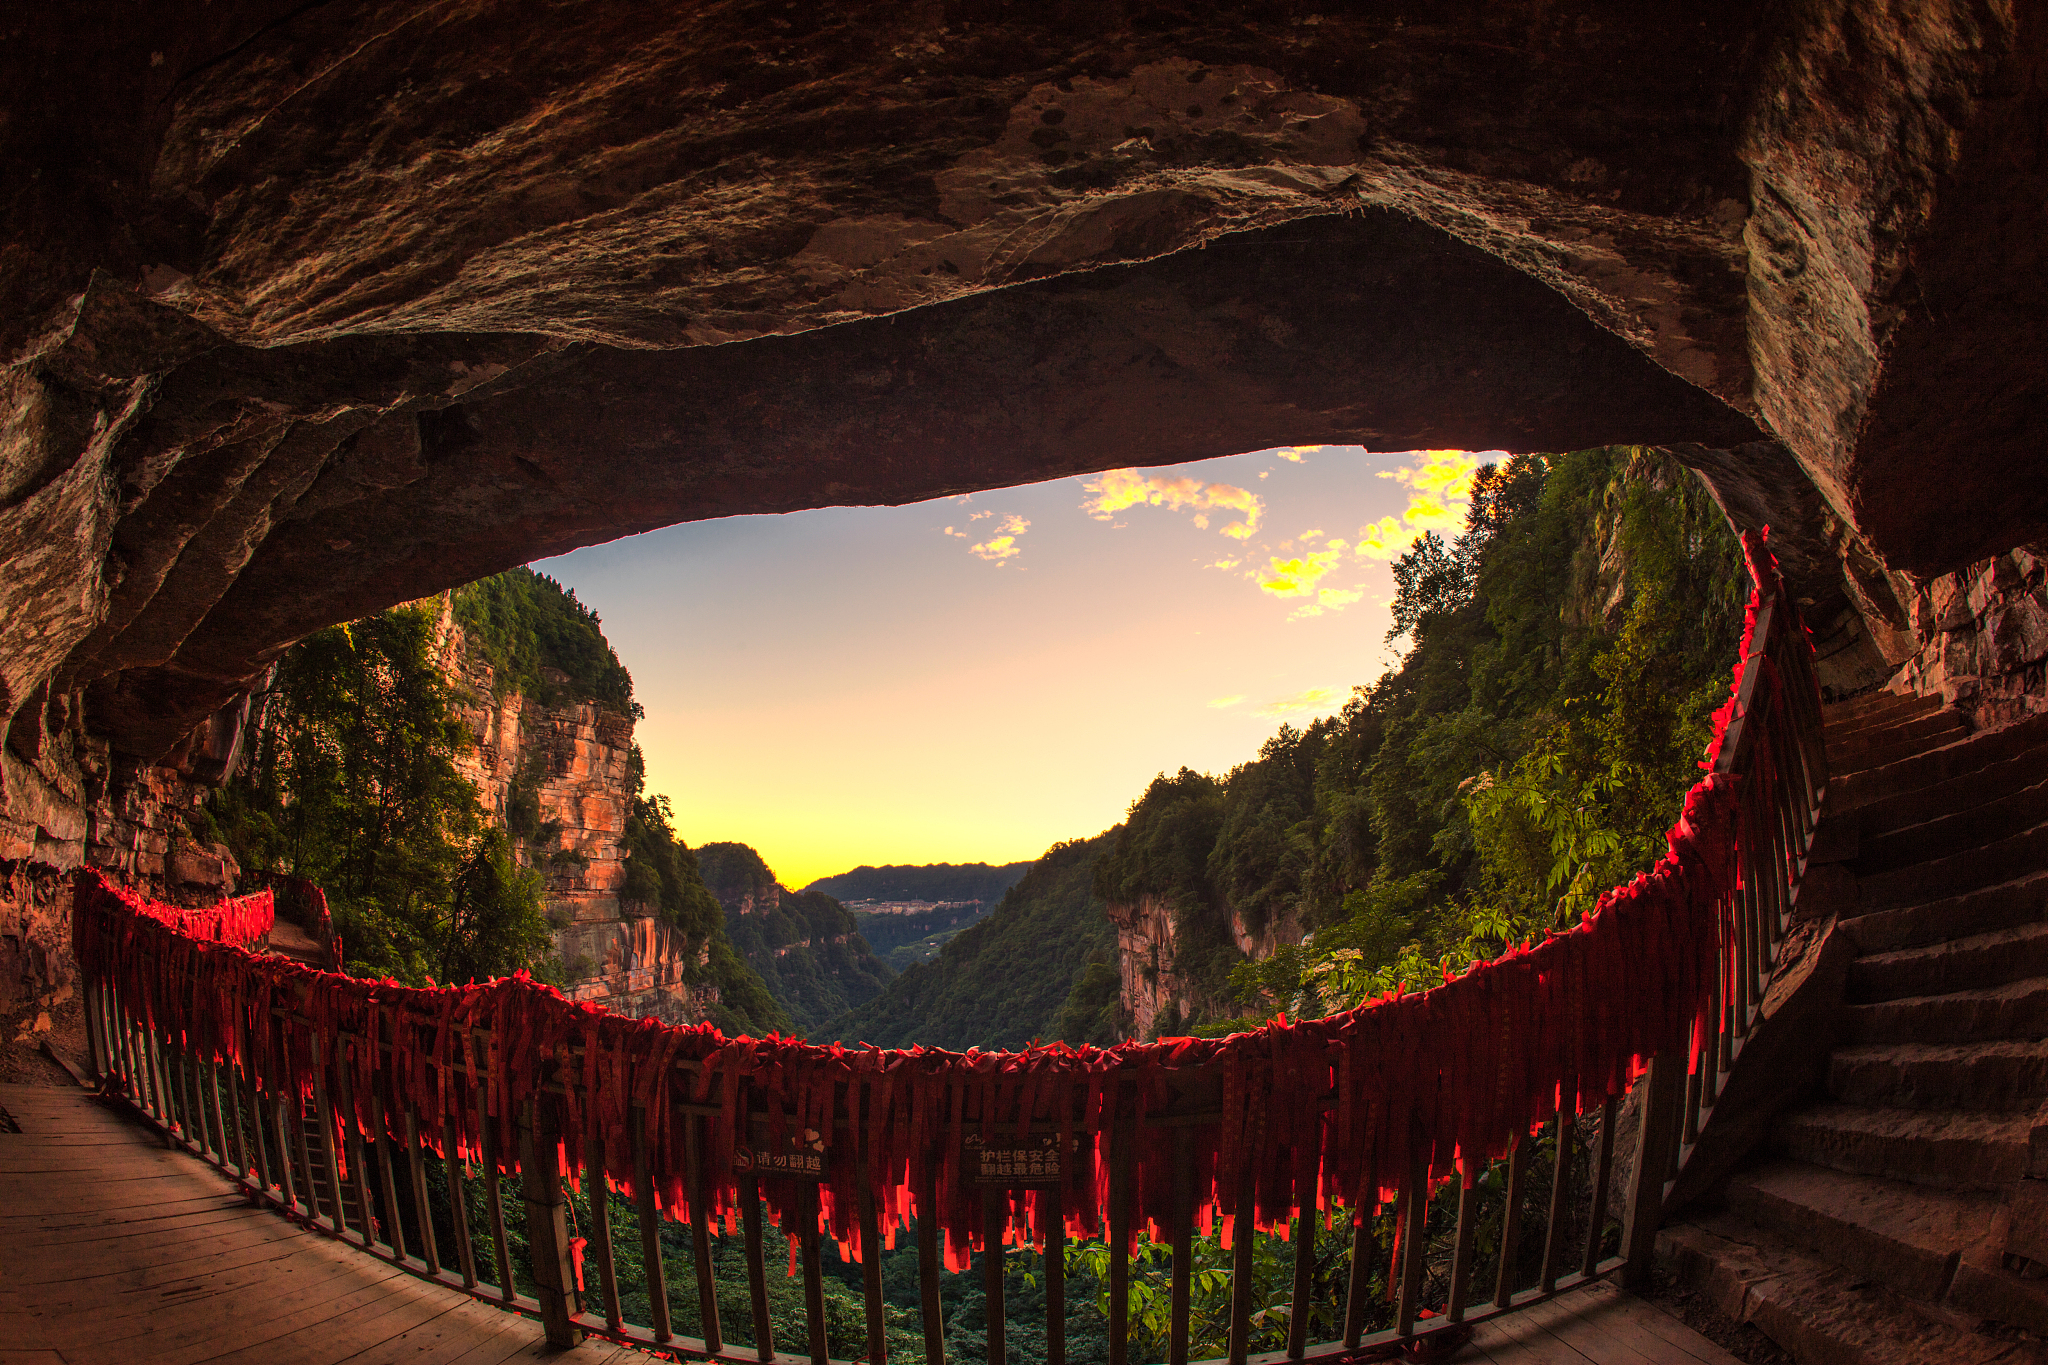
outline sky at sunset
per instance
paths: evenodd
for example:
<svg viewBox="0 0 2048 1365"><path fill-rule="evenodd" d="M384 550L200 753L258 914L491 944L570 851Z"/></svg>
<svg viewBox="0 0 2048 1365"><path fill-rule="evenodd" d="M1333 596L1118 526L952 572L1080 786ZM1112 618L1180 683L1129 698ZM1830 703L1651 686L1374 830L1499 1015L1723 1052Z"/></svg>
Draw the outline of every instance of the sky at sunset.
<svg viewBox="0 0 2048 1365"><path fill-rule="evenodd" d="M1118 822L1155 773L1187 766L1220 774L1251 757L1280 723L1330 714L1387 668L1391 561L1423 530L1461 530L1471 472L1491 457L1445 451L1374 454L1352 447L1290 447L1163 469L1130 469L900 507L838 508L690 523L537 563L601 615L607 635L635 678L650 790L671 796L678 834L692 845L727 840L751 843L790 887L863 864L1034 859L1055 841L1093 835Z"/></svg>

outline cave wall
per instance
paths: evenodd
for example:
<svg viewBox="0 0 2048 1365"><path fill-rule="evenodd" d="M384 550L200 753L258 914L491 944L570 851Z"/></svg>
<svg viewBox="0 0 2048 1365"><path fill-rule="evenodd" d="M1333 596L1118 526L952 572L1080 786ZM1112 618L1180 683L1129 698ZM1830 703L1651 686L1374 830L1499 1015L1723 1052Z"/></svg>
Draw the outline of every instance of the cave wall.
<svg viewBox="0 0 2048 1365"><path fill-rule="evenodd" d="M1885 683L1997 697L1990 719L2040 692L2020 599L1942 627L1999 557L2048 537L2044 136L2044 21L2038 4L1728 3L1150 4L1021 6L978 0L803 7L767 0L697 6L474 0L305 6L286 0L165 0L164 4L42 5L12 16L0 68L0 132L0 837L8 864L76 865L97 822L113 830L117 767L168 791L216 779L232 759L250 682L310 630L542 556L681 520L832 504L901 502L1114 467L1187 461L1285 442L1556 450L1612 441L1667 445L1704 476L1738 526L1769 525L1841 692Z"/></svg>

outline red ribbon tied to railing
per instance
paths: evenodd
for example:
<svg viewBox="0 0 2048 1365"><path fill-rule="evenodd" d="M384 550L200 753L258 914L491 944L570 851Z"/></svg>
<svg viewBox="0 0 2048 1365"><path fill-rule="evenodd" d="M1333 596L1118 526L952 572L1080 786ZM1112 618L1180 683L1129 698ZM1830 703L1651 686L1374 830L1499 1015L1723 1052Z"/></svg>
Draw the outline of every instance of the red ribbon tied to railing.
<svg viewBox="0 0 2048 1365"><path fill-rule="evenodd" d="M1048 1182L1006 1193L1005 1237L1105 1234L1114 1146L1130 1145L1131 1237L1162 1236L1176 1214L1176 1127L1157 1120L1201 1107L1217 1122L1217 1136L1193 1152L1194 1215L1204 1228L1251 1196L1255 1226L1284 1233L1295 1209L1370 1214L1416 1170L1466 1181L1559 1111L1584 1113L1625 1092L1653 1054L1712 1037L1732 969L1728 898L1736 892L1737 854L1757 828L1760 784L1773 776L1765 744L1751 773L1712 770L1689 791L1657 865L1604 895L1584 921L1422 991L1400 991L1330 1018L1277 1022L1226 1038L1130 1042L1106 1049L1055 1044L1014 1052L852 1048L776 1036L727 1038L711 1025L672 1026L576 1004L527 974L465 986L418 988L324 972L236 946L269 924L268 892L195 912L157 905L85 871L76 880L77 955L88 979L113 987L154 1027L175 1032L207 1056L244 1065L266 1091L309 1095L318 1056L347 1081L335 1122L368 1136L411 1109L434 1151L451 1132L463 1156L478 1158L487 1122L501 1170L518 1168L513 1120L535 1102L556 1105L566 1169L631 1192L636 1186L634 1111L644 1112L648 1181L669 1217L693 1217L689 1145L701 1143L703 1213L731 1229L740 1209L736 1149L781 1151L793 1132L824 1135L821 1182L753 1171L772 1213L793 1234L810 1218L859 1257L864 1193L886 1243L911 1216L937 1219L953 1269L985 1242L982 1187L966 1164L966 1139L1056 1134L1060 1157ZM1748 544L1755 580L1736 679L1769 642L1755 640L1759 603L1783 588L1767 549ZM589 1137L602 1139L603 1171L579 1171ZM1710 770L1733 714L1734 697L1717 715ZM1803 631L1786 631L1789 647L1810 649ZM1776 708L1782 684L1771 675L1765 695Z"/></svg>

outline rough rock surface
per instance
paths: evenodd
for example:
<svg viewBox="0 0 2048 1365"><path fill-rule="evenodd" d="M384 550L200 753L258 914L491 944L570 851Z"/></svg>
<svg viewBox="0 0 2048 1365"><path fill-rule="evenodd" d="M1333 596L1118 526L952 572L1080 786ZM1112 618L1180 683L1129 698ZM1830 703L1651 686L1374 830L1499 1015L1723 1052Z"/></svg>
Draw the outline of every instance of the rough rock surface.
<svg viewBox="0 0 2048 1365"><path fill-rule="evenodd" d="M53 1014L75 995L77 970L72 947L70 873L60 870L55 860L93 867L160 900L183 905L205 904L232 892L239 869L227 847L194 839L185 818L202 800L205 789L164 768L147 767L108 753L102 745L88 747L73 770L81 785L74 813L76 837L53 847L46 827L36 826L37 842L24 840L21 827L0 822L0 1042L49 1031Z"/></svg>
<svg viewBox="0 0 2048 1365"><path fill-rule="evenodd" d="M2037 546L2023 546L1922 583L1911 600L1913 636L1923 642L1892 679L1892 691L1942 697L1945 704L1966 712L1974 728L1997 728L2048 710L2048 687L2044 687L2044 671L2048 671L2048 560Z"/></svg>
<svg viewBox="0 0 2048 1365"><path fill-rule="evenodd" d="M1147 892L1133 902L1111 902L1105 911L1116 932L1119 975L1119 1007L1125 1035L1137 1038L1153 1038L1165 1020L1238 1015L1243 1007L1215 997L1193 978L1179 958L1179 945L1171 901ZM1237 952L1251 958L1269 957L1279 945L1299 943L1303 931L1296 915L1291 911L1272 918L1256 930L1249 926L1241 914L1233 909L1227 927Z"/></svg>
<svg viewBox="0 0 2048 1365"><path fill-rule="evenodd" d="M1918 601L1941 578L2048 535L2043 408L2048 20L2028 6L1835 0L1697 8L1519 0L1362 10L1323 2L1022 7L991 0L816 6L749 0L692 8L471 0L307 6L287 0L171 0L89 28L62 2L8 17L1 67L0 155L0 819L9 857L75 863L94 815L76 772L89 749L205 782L232 761L245 690L280 651L312 629L564 549L679 520L839 503L898 502L1121 465L1178 462L1285 442L1555 450L1609 441L1668 444L1707 478L1738 525L1771 524L1840 690L1869 686L1918 659L1902 685L1934 686ZM2034 647L2002 607L1978 618L1999 664Z"/></svg>
<svg viewBox="0 0 2048 1365"><path fill-rule="evenodd" d="M456 760L459 771L478 786L485 805L503 821L515 783L531 782L543 833L514 843L518 858L544 876L544 903L567 974L563 993L619 1013L680 1023L698 1022L719 998L718 988L703 978L710 948L657 917L653 907L620 899L626 879L624 837L630 792L628 762L633 736L633 719L584 702L547 707L515 691L497 692L492 666L467 647L464 629L454 621L451 599L444 598L436 637L440 667L456 686L459 715L477 742Z"/></svg>

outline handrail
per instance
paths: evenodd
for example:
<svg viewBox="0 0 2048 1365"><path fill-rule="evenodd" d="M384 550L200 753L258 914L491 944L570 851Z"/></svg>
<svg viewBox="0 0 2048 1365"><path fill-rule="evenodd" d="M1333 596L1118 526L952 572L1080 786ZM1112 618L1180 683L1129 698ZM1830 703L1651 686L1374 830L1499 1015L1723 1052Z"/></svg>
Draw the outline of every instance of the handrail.
<svg viewBox="0 0 2048 1365"><path fill-rule="evenodd" d="M1398 993L1329 1019L1278 1023L1227 1038L1014 1053L852 1049L626 1020L518 976L471 987L421 990L345 977L186 935L90 872L77 881L75 930L96 1068L175 1138L287 1213L414 1273L542 1316L550 1342L572 1345L584 1332L725 1361L826 1361L821 1237L862 1265L869 1362L888 1355L878 1247L915 1219L927 1361L944 1359L939 1266L965 1271L972 1252L1032 1244L1045 1253L1048 1359L1063 1365L1067 1238L1107 1238L1111 1362L1127 1365L1130 1258L1146 1238L1172 1247L1170 1362L1188 1359L1192 1227L1222 1219L1234 1264L1227 1359L1240 1365L1250 1352L1253 1233L1292 1230L1295 1305L1307 1304L1321 1236L1349 1234L1348 1297L1341 1340L1309 1343L1307 1311L1290 1315L1286 1359L1370 1359L1615 1272L1636 1283L1646 1274L1664 1198L1747 1039L1784 934L1827 779L1813 653L1767 550L1745 537L1755 583L1734 691L1658 867L1605 895L1584 922L1420 992ZM652 1322L624 1320L608 1199L591 1198L587 1237L572 1236L564 1182L614 1190L635 1208ZM803 1355L771 1342L764 1211L798 1248L808 1311ZM1554 1134L1554 1178L1537 1287L1517 1283L1521 1186L1539 1132ZM724 1340L713 1272L713 1225L743 1235L753 1340ZM1619 1257L1603 1257L1618 1102L1635 1087L1642 1112ZM1476 1303L1477 1175L1502 1160L1509 1192L1490 1304ZM675 1333L658 1224L665 1217L689 1228L700 1334ZM1460 1179L1452 1253L1441 1299L1424 1302L1431 1193ZM480 1180L490 1261L461 1217L441 1247L429 1196L429 1158L458 1209ZM1584 1246L1565 1245L1582 1140L1593 1169ZM1003 1358L1002 1256L984 1255L991 1360ZM520 1180L529 1263L515 1267L501 1183ZM1393 1325L1368 1335L1378 1269L1392 1251ZM1598 1136L1579 1134L1579 1118L1598 1111Z"/></svg>

